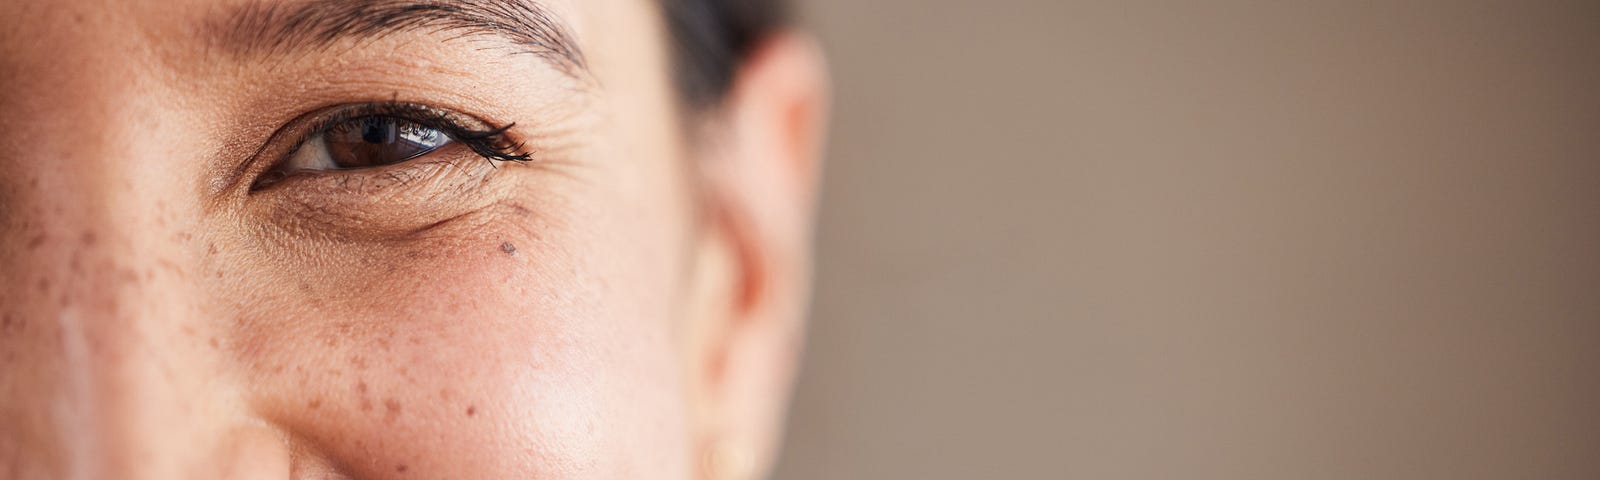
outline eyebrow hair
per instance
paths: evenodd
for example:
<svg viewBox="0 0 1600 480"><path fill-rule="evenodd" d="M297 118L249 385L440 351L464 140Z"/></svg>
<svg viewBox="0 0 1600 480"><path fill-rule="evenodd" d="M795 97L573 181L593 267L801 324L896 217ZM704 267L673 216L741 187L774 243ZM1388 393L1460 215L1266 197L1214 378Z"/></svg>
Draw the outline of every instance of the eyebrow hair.
<svg viewBox="0 0 1600 480"><path fill-rule="evenodd" d="M234 53L278 55L310 49L327 47L342 39L375 39L406 32L451 33L454 37L493 36L507 40L518 48L517 53L530 54L550 62L566 74L577 76L587 71L585 58L566 25L541 5L530 0L316 0L276 2L252 0L214 19L210 26L224 48Z"/></svg>

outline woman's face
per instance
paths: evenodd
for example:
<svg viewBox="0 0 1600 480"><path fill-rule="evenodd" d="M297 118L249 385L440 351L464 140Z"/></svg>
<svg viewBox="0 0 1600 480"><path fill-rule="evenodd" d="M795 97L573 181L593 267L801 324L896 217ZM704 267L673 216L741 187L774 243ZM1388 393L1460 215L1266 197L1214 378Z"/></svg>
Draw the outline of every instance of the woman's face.
<svg viewBox="0 0 1600 480"><path fill-rule="evenodd" d="M821 64L804 41L775 39L744 66L725 104L695 117L680 109L654 0L480 0L431 4L399 0L5 0L0 17L0 335L0 478L685 478L707 474L704 457L732 476L769 461L805 296L807 234Z"/></svg>

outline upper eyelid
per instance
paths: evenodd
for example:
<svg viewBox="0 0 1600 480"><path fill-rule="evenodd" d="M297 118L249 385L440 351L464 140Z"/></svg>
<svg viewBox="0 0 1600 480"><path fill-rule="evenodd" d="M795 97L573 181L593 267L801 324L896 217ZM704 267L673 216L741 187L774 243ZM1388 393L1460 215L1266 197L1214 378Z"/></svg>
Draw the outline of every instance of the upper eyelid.
<svg viewBox="0 0 1600 480"><path fill-rule="evenodd" d="M380 103L347 104L320 111L322 117L310 132L315 133L325 132L330 128L342 122L364 117L379 116L393 117L436 128L448 128L463 132L474 131L473 127L464 124L463 120L479 124L486 128L495 128L489 123L458 114L454 115L445 110L413 103Z"/></svg>

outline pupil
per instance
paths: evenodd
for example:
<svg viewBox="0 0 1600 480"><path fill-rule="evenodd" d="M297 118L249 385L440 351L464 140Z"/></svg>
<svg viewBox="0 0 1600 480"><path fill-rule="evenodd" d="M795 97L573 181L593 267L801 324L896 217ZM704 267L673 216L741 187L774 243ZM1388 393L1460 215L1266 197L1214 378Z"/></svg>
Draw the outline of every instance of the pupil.
<svg viewBox="0 0 1600 480"><path fill-rule="evenodd" d="M380 144L391 143L393 140L393 127L392 123L378 118L372 118L365 121L362 130L362 138L366 143Z"/></svg>

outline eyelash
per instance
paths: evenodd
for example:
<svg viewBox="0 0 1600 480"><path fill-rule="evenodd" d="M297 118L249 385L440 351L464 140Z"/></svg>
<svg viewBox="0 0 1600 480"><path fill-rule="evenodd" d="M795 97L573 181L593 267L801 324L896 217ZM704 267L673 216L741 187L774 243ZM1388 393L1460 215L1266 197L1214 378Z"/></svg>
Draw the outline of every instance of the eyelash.
<svg viewBox="0 0 1600 480"><path fill-rule="evenodd" d="M530 162L533 154L524 151L524 143L511 141L506 134L516 123L480 130L466 127L458 114L447 113L437 108L408 103L370 103L339 108L332 114L320 120L294 143L296 150L317 136L326 134L339 125L366 117L391 117L441 131L454 142L459 143L487 161L493 166L495 161L508 162ZM271 170L252 186L252 190L263 189L296 174ZM410 159L396 164L403 164L416 159Z"/></svg>

